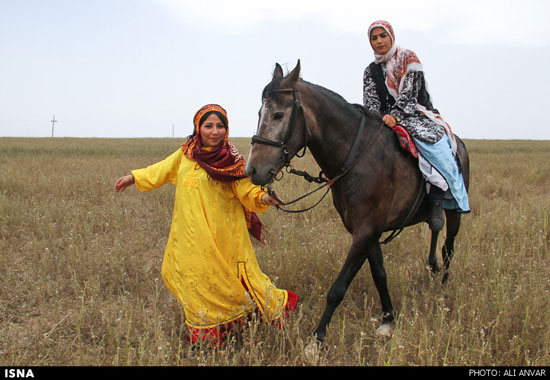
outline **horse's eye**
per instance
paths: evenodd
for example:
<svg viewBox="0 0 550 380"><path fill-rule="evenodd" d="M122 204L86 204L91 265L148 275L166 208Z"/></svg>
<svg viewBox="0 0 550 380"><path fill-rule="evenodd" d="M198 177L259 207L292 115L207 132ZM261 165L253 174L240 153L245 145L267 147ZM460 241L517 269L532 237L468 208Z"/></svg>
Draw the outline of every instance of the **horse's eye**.
<svg viewBox="0 0 550 380"><path fill-rule="evenodd" d="M283 112L276 112L273 117L274 120L278 120L282 118L283 118L284 114Z"/></svg>

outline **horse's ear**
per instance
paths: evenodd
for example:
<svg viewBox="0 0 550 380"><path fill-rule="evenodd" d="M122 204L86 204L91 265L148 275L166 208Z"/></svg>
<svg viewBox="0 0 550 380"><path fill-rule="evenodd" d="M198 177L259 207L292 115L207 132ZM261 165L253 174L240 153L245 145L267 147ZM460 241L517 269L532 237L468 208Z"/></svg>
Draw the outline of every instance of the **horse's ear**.
<svg viewBox="0 0 550 380"><path fill-rule="evenodd" d="M293 87L300 77L300 71L301 69L300 60L298 60L296 67L290 72L284 80L284 87ZM283 83L281 86L283 87Z"/></svg>
<svg viewBox="0 0 550 380"><path fill-rule="evenodd" d="M273 78L282 78L283 76L283 70L281 66L277 63L276 62L276 66L273 74Z"/></svg>

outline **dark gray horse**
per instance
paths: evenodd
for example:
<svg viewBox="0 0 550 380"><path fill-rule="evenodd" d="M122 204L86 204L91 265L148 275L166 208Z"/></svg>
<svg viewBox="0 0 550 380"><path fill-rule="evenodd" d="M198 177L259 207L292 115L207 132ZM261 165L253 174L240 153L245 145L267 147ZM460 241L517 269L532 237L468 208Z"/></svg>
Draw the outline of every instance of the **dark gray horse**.
<svg viewBox="0 0 550 380"><path fill-rule="evenodd" d="M253 183L266 186L289 161L303 149L309 148L316 162L332 184L331 188L334 205L353 241L342 269L328 293L326 307L315 333L319 341L325 340L327 326L335 310L342 300L352 280L365 261L369 261L372 276L380 297L384 319L378 331L387 329L395 317L388 290L380 242L381 235L388 231L395 231L427 220L430 214L424 179L419 171L417 161L400 147L394 133L381 122L380 118L357 105L350 104L337 94L322 87L303 81L300 77L300 61L296 68L284 78L281 66L277 64L272 80L263 90L257 135L252 138L252 146L246 170ZM447 279L448 270L453 251L455 237L459 230L461 213L446 210L447 237L441 252L445 269L443 281ZM467 189L469 180L469 160L465 144L457 137L459 160ZM428 261L433 272L439 271L436 256L437 231L433 231Z"/></svg>

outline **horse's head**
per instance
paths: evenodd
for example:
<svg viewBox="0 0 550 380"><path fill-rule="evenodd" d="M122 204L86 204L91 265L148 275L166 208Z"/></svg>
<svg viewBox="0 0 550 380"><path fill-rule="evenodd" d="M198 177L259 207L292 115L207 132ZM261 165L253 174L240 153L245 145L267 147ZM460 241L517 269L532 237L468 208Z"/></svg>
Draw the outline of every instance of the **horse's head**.
<svg viewBox="0 0 550 380"><path fill-rule="evenodd" d="M306 135L305 118L296 85L300 79L300 61L297 65L285 78L281 66L277 64L271 81L264 89L262 95L262 104L259 114L258 131L252 139L252 146L246 168L246 173L254 184L263 185L270 183L281 169L306 145Z"/></svg>

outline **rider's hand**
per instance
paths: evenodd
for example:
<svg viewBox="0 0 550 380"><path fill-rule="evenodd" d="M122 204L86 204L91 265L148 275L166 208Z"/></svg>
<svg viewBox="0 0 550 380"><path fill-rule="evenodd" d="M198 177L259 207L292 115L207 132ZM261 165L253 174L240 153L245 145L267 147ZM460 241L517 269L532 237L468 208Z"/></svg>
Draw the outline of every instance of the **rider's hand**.
<svg viewBox="0 0 550 380"><path fill-rule="evenodd" d="M382 119L385 124L391 128L394 128L397 124L397 122L394 117L388 114L382 118Z"/></svg>

